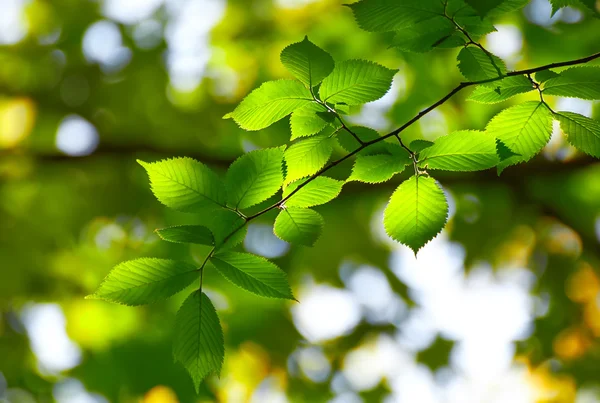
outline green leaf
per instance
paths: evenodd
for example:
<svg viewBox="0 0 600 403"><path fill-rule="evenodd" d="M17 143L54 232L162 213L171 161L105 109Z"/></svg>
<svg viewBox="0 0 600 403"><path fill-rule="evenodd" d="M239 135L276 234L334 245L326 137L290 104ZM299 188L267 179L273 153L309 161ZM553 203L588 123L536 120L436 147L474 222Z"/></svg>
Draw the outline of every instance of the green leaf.
<svg viewBox="0 0 600 403"><path fill-rule="evenodd" d="M554 78L559 77L559 74L553 71L549 70L543 70L541 71L536 73L535 76L535 81L539 83L542 83L549 80L550 79Z"/></svg>
<svg viewBox="0 0 600 403"><path fill-rule="evenodd" d="M336 117L329 113L325 107L315 102L313 102L293 112L290 118L291 136L291 141L301 137L307 137L319 133L332 122Z"/></svg>
<svg viewBox="0 0 600 403"><path fill-rule="evenodd" d="M590 100L600 100L600 67L582 66L568 69L560 73L558 77L552 78L545 82L543 91L544 95L556 95L566 97L572 97Z"/></svg>
<svg viewBox="0 0 600 403"><path fill-rule="evenodd" d="M278 298L294 299L288 282L286 273L277 266L265 258L246 253L227 252L215 255L210 260L220 273L234 284L244 289L260 296Z"/></svg>
<svg viewBox="0 0 600 403"><path fill-rule="evenodd" d="M213 236L210 230L206 227L199 225L181 225L177 226L173 226L160 229L157 229L156 232L160 238L166 241L177 243L187 243L207 245L213 245L214 243Z"/></svg>
<svg viewBox="0 0 600 403"><path fill-rule="evenodd" d="M580 150L596 158L600 158L600 122L576 113L568 112L559 112L553 116L560 122L561 128L566 135L568 142Z"/></svg>
<svg viewBox="0 0 600 403"><path fill-rule="evenodd" d="M496 139L488 133L480 131L470 130L457 131L445 136L438 138L432 146L424 150L420 154L420 166L425 166L429 169L439 169L449 171L476 171L488 169L497 165L498 161L496 150Z"/></svg>
<svg viewBox="0 0 600 403"><path fill-rule="evenodd" d="M455 26L450 20L442 16L434 18L407 28L395 31L395 35L391 42L391 46L404 51L421 53L429 51L437 47L445 48L456 47L464 45L465 41L460 35L456 35L457 31Z"/></svg>
<svg viewBox="0 0 600 403"><path fill-rule="evenodd" d="M444 10L443 2L436 0L361 0L361 1L348 5L352 10L359 26L366 31L377 32L385 32L397 30L410 27L418 23L435 18L442 14Z"/></svg>
<svg viewBox="0 0 600 403"><path fill-rule="evenodd" d="M203 164L191 158L184 157L158 161L152 163L136 160L147 172L150 179L153 193L160 202L173 209L185 212L199 212L206 209L224 206L226 199L226 193L224 185L214 172Z"/></svg>
<svg viewBox="0 0 600 403"><path fill-rule="evenodd" d="M247 228L246 221L236 213L230 210L223 209L212 212L204 218L204 224L210 229L213 234L215 242L215 246L217 250L224 250L233 248L243 241L247 233Z"/></svg>
<svg viewBox="0 0 600 403"><path fill-rule="evenodd" d="M473 46L469 46L462 49L459 53L457 59L459 63L458 67L464 77L471 81L479 81L496 78L506 74L506 67L503 61L496 56L485 52L480 48Z"/></svg>
<svg viewBox="0 0 600 403"><path fill-rule="evenodd" d="M288 199L284 202L286 207L310 207L324 204L334 199L340 194L344 182L327 177L319 176L314 179L303 186ZM301 180L292 183L283 190L283 197L286 198L307 180Z"/></svg>
<svg viewBox="0 0 600 403"><path fill-rule="evenodd" d="M332 152L333 140L328 133L323 133L312 137L296 142L286 150L284 156L287 168L287 173L285 183L287 184L302 178L312 175L322 168L327 163Z"/></svg>
<svg viewBox="0 0 600 403"><path fill-rule="evenodd" d="M275 235L281 239L290 243L308 246L312 246L320 236L324 222L320 214L310 209L294 207L290 207L281 210L275 221L274 230Z"/></svg>
<svg viewBox="0 0 600 403"><path fill-rule="evenodd" d="M424 150L430 147L434 144L434 142L422 139L416 139L409 144L408 148L415 153L419 153Z"/></svg>
<svg viewBox="0 0 600 403"><path fill-rule="evenodd" d="M487 104L491 104L501 102L519 94L529 92L535 89L526 76L511 76L503 79L492 84L482 85L477 86L475 89L467 99L469 100Z"/></svg>
<svg viewBox="0 0 600 403"><path fill-rule="evenodd" d="M500 139L496 139L496 152L498 156L500 162L514 156L520 156L522 155L514 152L503 143Z"/></svg>
<svg viewBox="0 0 600 403"><path fill-rule="evenodd" d="M401 184L392 195L389 203L384 212L384 226L387 233L391 238L411 248L415 253L438 234L443 228L446 222L448 214L448 205L443 191L433 178L425 176L414 176Z"/></svg>
<svg viewBox="0 0 600 403"><path fill-rule="evenodd" d="M278 80L266 82L246 96L234 111L224 116L224 118L233 118L236 123L242 128L249 131L254 131L263 129L267 127L288 115L294 111L312 102L313 98L309 90L300 82L293 80Z"/></svg>
<svg viewBox="0 0 600 403"><path fill-rule="evenodd" d="M481 17L485 17L490 11L497 7L501 5L506 0L465 0L467 4L474 8Z"/></svg>
<svg viewBox="0 0 600 403"><path fill-rule="evenodd" d="M290 45L283 50L280 57L282 63L296 78L309 87L313 87L319 83L333 71L335 63L331 55L308 40L307 35L303 41Z"/></svg>
<svg viewBox="0 0 600 403"><path fill-rule="evenodd" d="M228 202L236 209L245 209L255 205L267 199L272 196L280 189L283 182L283 157L285 147L278 147L252 151L243 155L235 161L228 169L225 182L228 196Z"/></svg>
<svg viewBox="0 0 600 403"><path fill-rule="evenodd" d="M330 75L324 79L319 89L319 93L322 100L331 103L344 103L348 105L358 105L377 100L387 93L391 86L393 77L398 70L393 70L372 62L361 60L348 60L338 64Z"/></svg>
<svg viewBox="0 0 600 403"><path fill-rule="evenodd" d="M351 175L346 182L355 181L359 181L367 183L379 183L384 182L390 179L396 174L402 172L407 164L410 162L410 158L400 158L387 154L378 154L380 155L359 156L356 160L353 167Z"/></svg>
<svg viewBox="0 0 600 403"><path fill-rule="evenodd" d="M549 0L552 5L552 11L551 15L553 16L558 10L564 7L570 7L580 9L587 12L591 11L597 13L598 15L598 11L596 7L596 0Z"/></svg>
<svg viewBox="0 0 600 403"><path fill-rule="evenodd" d="M164 259L148 258L142 258L123 262L116 266L109 273L95 293L87 298L98 299L133 306L152 303L158 300L167 298L182 290L194 280L198 278L198 271L196 266L185 262Z"/></svg>
<svg viewBox="0 0 600 403"><path fill-rule="evenodd" d="M549 140L552 132L552 116L548 108L543 103L531 101L508 108L496 115L488 124L485 131L499 139L511 150L520 155L510 157L498 164L498 172L500 173L508 166L529 160L541 150Z"/></svg>
<svg viewBox="0 0 600 403"><path fill-rule="evenodd" d="M176 315L175 336L173 347L174 360L181 363L186 369L192 378L197 393L199 392L200 384L205 377L212 373L219 375L222 367L224 356L224 341L223 334L217 313L208 296L197 289L185 300Z"/></svg>

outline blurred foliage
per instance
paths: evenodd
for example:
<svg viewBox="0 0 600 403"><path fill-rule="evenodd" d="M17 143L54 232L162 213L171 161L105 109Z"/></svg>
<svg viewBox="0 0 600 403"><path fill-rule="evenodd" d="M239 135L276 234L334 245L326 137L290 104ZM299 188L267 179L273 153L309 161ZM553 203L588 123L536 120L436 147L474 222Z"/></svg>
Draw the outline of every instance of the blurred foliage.
<svg viewBox="0 0 600 403"><path fill-rule="evenodd" d="M369 344L375 335L392 335L403 328L403 318L385 323L360 322L351 332L317 345L333 369L320 381L306 375L291 358L310 344L294 324L293 303L259 299L236 288L211 271L204 278L223 321L227 354L221 378L207 381L198 397L182 368L173 363L170 347L174 317L183 296L150 307L128 308L84 299L116 263L144 255L200 261L205 249L160 243L152 230L167 225L193 222L195 218L167 210L154 200L136 157L150 161L172 156L190 156L204 161L220 174L242 151L287 143L290 131L286 120L260 132L244 133L231 121L220 119L246 94L264 80L289 77L279 62L280 50L306 36L339 59L364 58L401 70L394 89L398 98L387 109L364 108L379 129L396 127L445 94L461 80L455 61L457 50L441 50L426 55L403 53L388 49L380 37L360 30L342 1L202 0L196 9L209 15L214 3L224 11L213 20L197 22L208 26L206 36L188 38L188 48L206 39L210 56L198 82L182 86L171 63L181 38L173 33L183 18L175 1L157 2L149 14L136 19L119 19L106 10L111 1L31 0L18 14L27 30L22 39L0 46L0 400L54 402L57 386L67 378L79 379L88 391L102 395L111 402L246 401L264 385L285 391L291 402L321 402L334 397L333 373L342 369L348 353ZM530 333L517 343L516 362L526 365L529 380L546 393L545 402L573 402L579 389L599 386L600 348L600 165L570 149L558 131L550 146L530 164L510 168L499 178L495 172L437 175L451 196L454 212L447 231L449 239L465 247L465 276L484 261L499 273L526 267L535 279L531 296L543 306ZM327 222L323 235L313 248L293 248L273 260L288 273L295 293L314 282L344 288L343 267L367 264L379 269L408 310L421 304L412 291L390 268L390 244L371 234L374 214L378 220L385 202L404 175L381 187L350 183L333 204L317 208ZM542 26L540 8L531 7L505 16L498 22L519 29L523 45L509 60L510 68L523 68L585 56L599 51L600 21L585 13L575 22L564 12ZM81 348L81 362L73 368L55 372L40 367L20 314L32 304L57 303L65 314L67 334ZM493 115L508 104L536 98L535 94L522 95L501 105L484 106L464 101L469 91L459 94L406 133L409 139L432 139L456 129L481 129ZM81 46L92 24L112 19L130 56L107 63L86 59ZM67 116L77 116L94 125L99 143L84 156L70 156L57 146L57 129ZM454 342L439 334L414 358L434 370L447 367ZM364 401L378 402L390 392L389 381L361 392ZM348 177L350 161L332 169L334 178ZM150 20L158 33L142 35ZM600 104L592 104L592 117L600 119ZM193 64L202 56L192 53L183 60ZM266 214L259 223L271 225L274 217Z"/></svg>

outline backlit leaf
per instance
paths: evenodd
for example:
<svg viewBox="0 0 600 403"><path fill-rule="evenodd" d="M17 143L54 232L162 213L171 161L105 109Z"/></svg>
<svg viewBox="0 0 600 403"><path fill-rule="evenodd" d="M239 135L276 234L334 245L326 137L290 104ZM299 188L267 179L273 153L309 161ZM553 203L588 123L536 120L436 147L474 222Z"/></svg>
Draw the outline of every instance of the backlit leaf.
<svg viewBox="0 0 600 403"><path fill-rule="evenodd" d="M324 204L334 199L340 194L344 182L323 176L319 176L303 186L297 192L298 187L307 180L300 180L292 183L284 189L283 194L284 198L289 196L292 192L296 191L285 203L285 207L310 207Z"/></svg>
<svg viewBox="0 0 600 403"><path fill-rule="evenodd" d="M213 245L214 243L213 236L211 232L207 227L199 225L178 225L155 230L160 238L166 241L177 243L187 243L207 245Z"/></svg>
<svg viewBox="0 0 600 403"><path fill-rule="evenodd" d="M332 152L333 140L327 132L305 139L296 142L287 149L284 154L287 169L287 173L285 183L290 183L297 180L314 174L326 164Z"/></svg>
<svg viewBox="0 0 600 403"><path fill-rule="evenodd" d="M600 122L576 113L568 112L559 112L553 116L560 122L561 128L566 135L568 142L583 152L600 159Z"/></svg>
<svg viewBox="0 0 600 403"><path fill-rule="evenodd" d="M544 84L543 94L556 95L566 97L572 97L590 100L596 100L600 99L600 67L584 66L570 68L560 73L557 77L547 80Z"/></svg>
<svg viewBox="0 0 600 403"><path fill-rule="evenodd" d="M506 74L506 67L503 61L496 56L485 52L480 48L473 46L469 46L462 49L457 57L459 69L464 77L471 81L480 81L499 77Z"/></svg>
<svg viewBox="0 0 600 403"><path fill-rule="evenodd" d="M402 172L410 161L409 157L401 158L387 154L380 154L374 155L359 156L356 160L352 169L351 175L347 181L359 181L367 183L379 183L384 182L390 179L396 174Z"/></svg>
<svg viewBox="0 0 600 403"><path fill-rule="evenodd" d="M281 210L275 221L274 232L279 238L290 243L308 246L312 246L320 236L324 222L320 214L310 209L295 207L290 207Z"/></svg>
<svg viewBox="0 0 600 403"><path fill-rule="evenodd" d="M283 50L280 57L283 64L296 78L309 87L313 87L319 83L330 74L334 67L334 60L328 53L311 42L305 37L303 41L290 45Z"/></svg>
<svg viewBox="0 0 600 403"><path fill-rule="evenodd" d="M469 130L457 131L445 136L439 137L432 146L427 148L420 153L419 158L421 161L420 165L425 166L429 169L440 169L450 171L475 171L488 169L497 165L498 161L496 150L496 138L486 132Z"/></svg>

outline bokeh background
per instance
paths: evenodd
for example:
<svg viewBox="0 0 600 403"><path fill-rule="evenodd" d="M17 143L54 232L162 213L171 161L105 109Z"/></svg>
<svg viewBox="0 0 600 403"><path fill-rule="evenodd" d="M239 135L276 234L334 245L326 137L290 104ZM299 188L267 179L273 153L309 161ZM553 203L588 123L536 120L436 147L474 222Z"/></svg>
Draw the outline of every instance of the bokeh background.
<svg viewBox="0 0 600 403"><path fill-rule="evenodd" d="M168 257L201 261L206 249L161 243L152 230L166 225L198 222L194 216L169 211L155 200L136 157L150 161L173 156L192 156L222 174L236 157L251 149L285 144L290 138L286 119L265 131L246 133L222 116L262 81L289 76L278 60L283 47L305 36L340 59L365 58L400 70L389 94L357 111L348 120L383 131L397 126L442 96L460 81L453 50L417 55L389 50L379 36L359 30L348 8L337 0L0 0L0 401L79 403L130 402L256 402L583 403L600 402L600 165L568 146L558 126L543 153L532 162L506 170L500 178L494 171L471 174L438 174L452 206L448 228L415 258L408 249L389 240L381 227L382 208L403 176L378 187L349 183L338 200L316 209L327 219L323 235L314 248L293 247L273 236L271 215L250 225L244 249L273 259L288 273L299 303L262 299L234 287L209 270L204 284L218 310L225 331L226 361L220 378L210 377L197 396L183 368L173 363L170 347L175 313L186 293L152 306L133 308L84 299L117 262L143 256ZM506 60L509 68L524 68L581 57L600 51L600 20L569 7L552 16L548 0L532 0L527 7L498 21L498 31L483 39L488 49ZM498 105L484 106L465 101L466 90L405 132L406 139L432 139L460 128L481 129L502 107L538 96L532 93ZM549 97L553 109L574 111L600 119L600 103ZM348 177L350 162L331 171L336 178Z"/></svg>

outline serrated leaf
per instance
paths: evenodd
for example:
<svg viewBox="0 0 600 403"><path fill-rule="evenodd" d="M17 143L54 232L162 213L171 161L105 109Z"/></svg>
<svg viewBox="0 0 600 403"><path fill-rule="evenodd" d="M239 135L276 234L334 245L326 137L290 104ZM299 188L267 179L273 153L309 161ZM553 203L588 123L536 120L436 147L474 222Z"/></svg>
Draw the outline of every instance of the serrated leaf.
<svg viewBox="0 0 600 403"><path fill-rule="evenodd" d="M215 255L210 260L220 273L234 284L244 289L260 296L278 298L294 299L288 282L286 273L281 270L277 265L262 257L246 253L227 252Z"/></svg>
<svg viewBox="0 0 600 403"><path fill-rule="evenodd" d="M600 122L576 113L568 112L557 112L554 116L560 123L562 131L566 134L568 142L580 150L596 158L600 158Z"/></svg>
<svg viewBox="0 0 600 403"><path fill-rule="evenodd" d="M293 112L290 118L291 140L294 140L301 137L307 137L319 133L332 122L335 117L332 114L328 113L325 107L315 102L313 102Z"/></svg>
<svg viewBox="0 0 600 403"><path fill-rule="evenodd" d="M540 151L550 139L552 128L552 115L546 106L539 102L528 102L514 106L504 110L495 116L488 124L486 128L486 132L499 139L511 150L521 155L510 157L498 164L498 172L500 173L507 167L530 159Z"/></svg>
<svg viewBox="0 0 600 403"><path fill-rule="evenodd" d="M87 298L100 299L121 304L134 306L152 303L158 300L167 298L182 290L194 280L198 278L198 271L196 266L185 262L165 259L147 258L141 258L124 262L114 267L101 284L97 291Z"/></svg>
<svg viewBox="0 0 600 403"><path fill-rule="evenodd" d="M359 156L356 160L353 167L351 175L346 182L355 181L359 181L367 183L381 183L391 179L394 175L403 171L405 167L411 160L407 157L403 159L387 154L378 154L380 155Z"/></svg>
<svg viewBox="0 0 600 403"><path fill-rule="evenodd" d="M469 100L487 104L491 104L501 102L519 94L529 92L535 89L526 76L511 76L503 79L492 84L482 85L477 86L475 89L467 99Z"/></svg>
<svg viewBox="0 0 600 403"><path fill-rule="evenodd" d="M176 315L175 336L173 347L173 353L175 361L180 363L186 368L192 379L197 393L203 379L208 375L213 373L219 376L224 358L224 341L223 334L217 313L208 296L197 289L185 300Z"/></svg>
<svg viewBox="0 0 600 403"><path fill-rule="evenodd" d="M137 162L144 167L148 174L153 192L157 199L166 206L179 211L188 212L199 212L211 208L218 208L225 205L226 193L224 185L214 172L203 164L191 158L183 157L149 163L138 160Z"/></svg>
<svg viewBox="0 0 600 403"><path fill-rule="evenodd" d="M427 148L420 153L420 166L425 166L429 169L440 169L450 171L476 171L488 169L497 165L498 161L496 150L496 139L488 133L480 131L470 130L457 131L445 136L439 137L432 146Z"/></svg>
<svg viewBox="0 0 600 403"><path fill-rule="evenodd" d="M430 147L435 143L433 142L428 140L420 139L415 139L417 140L413 140L409 145L408 148L415 153L419 153L424 150Z"/></svg>
<svg viewBox="0 0 600 403"><path fill-rule="evenodd" d="M275 221L274 230L275 235L281 239L290 243L308 246L312 246L320 236L324 222L322 216L316 212L310 209L295 207L289 207L280 211Z"/></svg>
<svg viewBox="0 0 600 403"><path fill-rule="evenodd" d="M210 213L210 214L205 217L203 222L211 231L214 237L216 250L224 250L233 248L243 241L247 233L247 226L245 220L231 210L222 209Z"/></svg>
<svg viewBox="0 0 600 403"><path fill-rule="evenodd" d="M551 15L553 16L558 10L564 7L570 7L580 9L587 12L591 11L596 13L597 16L598 12L596 5L596 0L550 0L552 7L552 11Z"/></svg>
<svg viewBox="0 0 600 403"><path fill-rule="evenodd" d="M300 82L293 80L278 80L266 82L246 96L234 111L224 116L224 118L233 118L236 123L242 128L249 131L254 131L263 129L267 127L290 114L294 111L312 102L313 98L309 90Z"/></svg>
<svg viewBox="0 0 600 403"><path fill-rule="evenodd" d="M207 245L213 245L214 243L213 236L211 232L207 227L199 225L178 225L155 230L160 238L166 241L177 243L187 243Z"/></svg>
<svg viewBox="0 0 600 403"><path fill-rule="evenodd" d="M482 49L474 46L469 46L462 49L457 57L459 70L465 78L471 81L479 81L496 78L506 74L506 67L503 61L493 54L484 52Z"/></svg>
<svg viewBox="0 0 600 403"><path fill-rule="evenodd" d="M322 81L325 77L329 75L334 68L335 63L331 55L308 40L307 35L303 41L287 46L281 53L280 58L282 63L296 78L309 87L313 87Z"/></svg>
<svg viewBox="0 0 600 403"><path fill-rule="evenodd" d="M542 83L550 79L554 78L559 77L559 74L553 71L549 70L543 70L541 71L536 73L535 76L535 81L539 83Z"/></svg>
<svg viewBox="0 0 600 403"><path fill-rule="evenodd" d="M440 233L446 222L448 214L448 205L443 191L433 178L424 176L414 176L401 184L392 195L389 203L384 212L384 226L387 233L391 238L411 248L416 255L419 249Z"/></svg>
<svg viewBox="0 0 600 403"><path fill-rule="evenodd" d="M516 153L506 146L500 139L496 139L496 152L498 156L500 162L514 156L521 156L520 154Z"/></svg>
<svg viewBox="0 0 600 403"><path fill-rule="evenodd" d="M237 209L245 209L255 205L267 199L272 196L280 189L283 182L283 173L282 168L284 151L285 147L278 147L252 151L243 155L232 163L227 173L225 182L228 196L228 203Z"/></svg>
<svg viewBox="0 0 600 403"><path fill-rule="evenodd" d="M324 204L334 199L340 194L344 182L327 177L319 176L306 184L296 191L300 185L306 182L306 180L300 180L292 183L283 190L283 198L288 197L292 192L296 192L285 202L285 207L301 207L306 208Z"/></svg>
<svg viewBox="0 0 600 403"><path fill-rule="evenodd" d="M348 5L352 10L359 26L366 31L377 32L388 32L410 27L418 23L432 19L442 15L444 11L443 2L435 0L361 0L361 1Z"/></svg>
<svg viewBox="0 0 600 403"><path fill-rule="evenodd" d="M398 70L393 70L372 62L361 60L349 60L337 64L332 73L324 79L320 87L319 92L321 99L326 102L333 103L344 103L348 105L358 105L377 100L387 93L391 86L393 77Z"/></svg>
<svg viewBox="0 0 600 403"><path fill-rule="evenodd" d="M333 140L328 133L324 133L296 142L285 151L284 156L286 162L287 172L285 183L288 184L297 180L314 174L326 164L332 152Z"/></svg>
<svg viewBox="0 0 600 403"><path fill-rule="evenodd" d="M543 95L556 95L566 97L572 97L590 100L596 100L600 99L600 67L581 66L567 69L559 74L559 76L548 80L544 83Z"/></svg>

